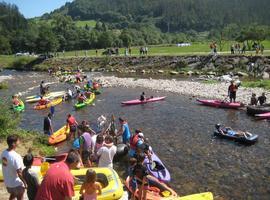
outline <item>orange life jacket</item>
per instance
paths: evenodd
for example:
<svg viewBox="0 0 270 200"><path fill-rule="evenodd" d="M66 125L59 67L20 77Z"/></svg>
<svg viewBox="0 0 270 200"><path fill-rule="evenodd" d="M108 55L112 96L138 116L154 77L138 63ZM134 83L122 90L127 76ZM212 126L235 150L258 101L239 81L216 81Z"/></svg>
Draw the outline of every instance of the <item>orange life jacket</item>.
<svg viewBox="0 0 270 200"><path fill-rule="evenodd" d="M133 135L130 140L130 148L135 150L137 146L138 140L139 142L139 138L138 134L134 135Z"/></svg>
<svg viewBox="0 0 270 200"><path fill-rule="evenodd" d="M76 120L75 119L73 116L70 116L67 120L70 126L76 125L75 124Z"/></svg>

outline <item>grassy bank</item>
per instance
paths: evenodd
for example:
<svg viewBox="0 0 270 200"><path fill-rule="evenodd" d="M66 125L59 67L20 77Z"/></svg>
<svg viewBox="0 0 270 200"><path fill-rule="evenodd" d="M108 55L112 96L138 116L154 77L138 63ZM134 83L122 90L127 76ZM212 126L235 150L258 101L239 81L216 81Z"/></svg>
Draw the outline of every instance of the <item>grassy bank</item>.
<svg viewBox="0 0 270 200"><path fill-rule="evenodd" d="M30 131L26 131L19 128L18 125L20 121L20 114L18 113L14 113L10 107L9 107L7 102L2 102L1 100L0 105L1 109L0 122L0 146L3 147L2 149L6 147L6 137L11 134L16 134L20 136L21 142L21 150L20 152L26 153L29 148L31 148L32 149L34 154L37 155L53 155L55 152L54 148L48 145L47 141L48 141L47 137L43 135L36 132Z"/></svg>
<svg viewBox="0 0 270 200"><path fill-rule="evenodd" d="M0 55L0 68L20 68L24 65L27 64L37 58L34 57L24 56L15 57L17 56L11 55Z"/></svg>
<svg viewBox="0 0 270 200"><path fill-rule="evenodd" d="M270 90L270 80L256 80L254 81L243 81L242 84L243 87L252 88L262 88L268 90Z"/></svg>
<svg viewBox="0 0 270 200"><path fill-rule="evenodd" d="M6 82L0 82L0 90L3 89L8 89L8 83Z"/></svg>

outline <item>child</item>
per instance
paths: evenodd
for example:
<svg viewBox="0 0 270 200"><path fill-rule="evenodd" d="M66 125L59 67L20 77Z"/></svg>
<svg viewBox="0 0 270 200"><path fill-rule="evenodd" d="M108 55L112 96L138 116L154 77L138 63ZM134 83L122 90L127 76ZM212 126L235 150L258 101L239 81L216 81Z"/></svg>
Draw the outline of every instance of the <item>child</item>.
<svg viewBox="0 0 270 200"><path fill-rule="evenodd" d="M109 135L108 134L105 138L105 144L98 150L97 154L99 157L99 162L98 167L108 167L113 168L113 160L114 156L116 153L117 149L115 145L113 143L113 138Z"/></svg>
<svg viewBox="0 0 270 200"><path fill-rule="evenodd" d="M257 94L253 93L251 99L250 105L257 105L258 101L256 97L256 95Z"/></svg>
<svg viewBox="0 0 270 200"><path fill-rule="evenodd" d="M134 200L135 198L134 193L135 193L137 186L136 180L133 173L134 169L134 167L135 167L137 163L137 159L135 158L130 158L129 163L128 174L130 178L130 180L129 184L132 191L132 194L128 194L131 195L131 198L129 199Z"/></svg>
<svg viewBox="0 0 270 200"><path fill-rule="evenodd" d="M90 169L88 169L86 173L86 177L85 181L82 185L80 190L80 194L83 196L83 200L95 200L97 199L97 195L100 195L102 191L101 192L102 187L100 183L96 182L96 172L94 170ZM98 190L98 194L97 192Z"/></svg>
<svg viewBox="0 0 270 200"><path fill-rule="evenodd" d="M36 196L38 190L39 184L38 180L38 176L35 172L31 170L31 167L33 163L34 158L32 154L30 153L23 158L23 162L26 168L22 171L22 173L23 177L26 182L28 187L27 186L27 191L28 199L30 200L34 200Z"/></svg>

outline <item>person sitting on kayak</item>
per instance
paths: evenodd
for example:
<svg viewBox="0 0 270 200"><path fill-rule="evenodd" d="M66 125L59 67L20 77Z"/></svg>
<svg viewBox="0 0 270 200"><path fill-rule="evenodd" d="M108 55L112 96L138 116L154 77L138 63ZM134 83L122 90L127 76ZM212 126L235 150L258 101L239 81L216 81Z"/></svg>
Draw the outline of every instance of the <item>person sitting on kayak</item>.
<svg viewBox="0 0 270 200"><path fill-rule="evenodd" d="M86 97L81 93L78 98L78 103L84 103L84 102L86 99Z"/></svg>
<svg viewBox="0 0 270 200"><path fill-rule="evenodd" d="M43 96L40 97L42 98L38 101L38 105L47 105L50 101L46 99L45 100Z"/></svg>
<svg viewBox="0 0 270 200"><path fill-rule="evenodd" d="M146 100L145 93L143 91L140 97L140 101L145 101Z"/></svg>
<svg viewBox="0 0 270 200"><path fill-rule="evenodd" d="M253 93L251 98L250 105L257 105L258 101L256 97L256 95L257 94Z"/></svg>
<svg viewBox="0 0 270 200"><path fill-rule="evenodd" d="M93 83L93 88L94 90L98 90L99 86L100 85L96 82Z"/></svg>
<svg viewBox="0 0 270 200"><path fill-rule="evenodd" d="M229 127L221 128L223 127L219 124L217 124L216 127L219 132L223 135L234 136L238 137L242 137L244 136L246 138L250 137L251 136L253 135L248 132L239 131L235 131L230 127Z"/></svg>
<svg viewBox="0 0 270 200"><path fill-rule="evenodd" d="M119 132L116 137L122 136L122 142L125 144L129 143L131 135L129 127L127 121L121 118L119 118L119 120L121 127L119 131Z"/></svg>
<svg viewBox="0 0 270 200"><path fill-rule="evenodd" d="M230 85L228 89L228 95L230 99L231 104L233 101L235 104L236 97L236 93L238 88L237 84L236 86L233 80L232 80Z"/></svg>
<svg viewBox="0 0 270 200"><path fill-rule="evenodd" d="M92 93L93 92L87 91L85 93L85 97L89 99Z"/></svg>
<svg viewBox="0 0 270 200"><path fill-rule="evenodd" d="M89 89L93 86L92 80L89 80L86 85L86 88Z"/></svg>
<svg viewBox="0 0 270 200"><path fill-rule="evenodd" d="M81 82L81 74L79 70L76 74L75 79L76 77L76 82L79 83Z"/></svg>
<svg viewBox="0 0 270 200"><path fill-rule="evenodd" d="M12 102L14 106L19 106L20 104L20 102L18 98L18 95L14 95L13 97L12 95Z"/></svg>
<svg viewBox="0 0 270 200"><path fill-rule="evenodd" d="M140 147L140 145L142 145L144 143L143 138L143 132L142 134L141 130L136 129L135 132L135 134L131 137L130 142L130 148L129 155L130 157L134 157L136 153L136 149Z"/></svg>
<svg viewBox="0 0 270 200"><path fill-rule="evenodd" d="M266 99L267 99L264 92L263 92L261 96L258 97L258 102L259 100L260 105L264 105L266 103Z"/></svg>

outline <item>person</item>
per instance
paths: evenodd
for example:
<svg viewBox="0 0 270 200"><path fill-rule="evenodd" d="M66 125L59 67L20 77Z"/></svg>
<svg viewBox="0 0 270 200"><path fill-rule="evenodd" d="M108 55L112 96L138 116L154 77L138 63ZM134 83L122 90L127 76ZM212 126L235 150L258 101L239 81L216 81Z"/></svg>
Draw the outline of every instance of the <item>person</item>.
<svg viewBox="0 0 270 200"><path fill-rule="evenodd" d="M261 43L260 48L261 53L263 56L264 50L264 45L262 44Z"/></svg>
<svg viewBox="0 0 270 200"><path fill-rule="evenodd" d="M117 149L115 145L113 143L113 138L109 135L108 134L105 138L105 142L103 146L98 150L97 155L99 158L98 167L108 167L113 168L113 159L116 153Z"/></svg>
<svg viewBox="0 0 270 200"><path fill-rule="evenodd" d="M86 132L85 132L79 137L80 145L80 153L82 160L83 164L87 167L91 167L92 166L91 159L90 157L93 156L94 150L94 142L92 138L90 133Z"/></svg>
<svg viewBox="0 0 270 200"><path fill-rule="evenodd" d="M18 98L18 95L13 95L12 98L12 102L14 106L19 106L20 104L20 102Z"/></svg>
<svg viewBox="0 0 270 200"><path fill-rule="evenodd" d="M257 105L258 101L256 97L256 95L257 94L253 93L251 98L250 105Z"/></svg>
<svg viewBox="0 0 270 200"><path fill-rule="evenodd" d="M243 137L243 136L247 138L247 137L251 136L251 134L247 132L239 131L234 131L231 127L227 127L223 128L222 127L220 124L216 124L216 128L221 134L226 135L232 136Z"/></svg>
<svg viewBox="0 0 270 200"><path fill-rule="evenodd" d="M90 91L86 91L85 93L85 97L89 99L91 96L92 92Z"/></svg>
<svg viewBox="0 0 270 200"><path fill-rule="evenodd" d="M134 193L135 195L135 192L137 187L137 183L133 173L134 169L134 167L135 167L137 163L137 159L135 158L130 158L129 163L128 171L129 181L129 186L132 192L133 193L129 193L129 196L131 200L135 200L136 199Z"/></svg>
<svg viewBox="0 0 270 200"><path fill-rule="evenodd" d="M96 58L98 55L98 50L96 48L95 54L96 52Z"/></svg>
<svg viewBox="0 0 270 200"><path fill-rule="evenodd" d="M29 200L34 200L36 196L38 190L39 184L38 178L38 174L31 169L31 168L33 164L34 158L32 154L30 153L26 154L23 159L24 166L25 164L25 169L23 169L22 174L23 177L26 182L28 187L27 188L27 195Z"/></svg>
<svg viewBox="0 0 270 200"><path fill-rule="evenodd" d="M44 123L43 127L44 133L45 134L50 136L53 132L52 123L52 115L50 112L47 116L47 117L44 118Z"/></svg>
<svg viewBox="0 0 270 200"><path fill-rule="evenodd" d="M81 93L78 98L78 103L85 103L83 102L87 99L86 98L83 93Z"/></svg>
<svg viewBox="0 0 270 200"><path fill-rule="evenodd" d="M75 139L75 135L77 130L78 123L75 118L75 117L70 114L67 115L67 121L66 119L67 124L66 125L66 130L69 126L70 128L70 133L68 139L69 141L71 138Z"/></svg>
<svg viewBox="0 0 270 200"><path fill-rule="evenodd" d="M98 136L97 134L96 141L94 149L94 154L93 161L97 161L96 162L98 161L98 157L97 153L99 150L104 144L104 136L101 134L99 134Z"/></svg>
<svg viewBox="0 0 270 200"><path fill-rule="evenodd" d="M43 180L38 190L35 200L71 200L74 195L74 178L70 171L70 170L78 168L78 166L80 163L80 159L78 154L75 150L71 150L68 154L66 159L65 162L58 162L54 164L52 164L46 173L46 175Z"/></svg>
<svg viewBox="0 0 270 200"><path fill-rule="evenodd" d="M238 88L235 84L233 80L232 79L230 86L228 88L228 95L230 99L231 104L233 102L235 102L236 98L236 93Z"/></svg>
<svg viewBox="0 0 270 200"><path fill-rule="evenodd" d="M145 101L146 100L145 95L145 93L143 91L142 94L140 96L140 101Z"/></svg>
<svg viewBox="0 0 270 200"><path fill-rule="evenodd" d="M43 96L40 97L42 98L38 101L38 105L45 105L49 103L50 101L46 99L45 100Z"/></svg>
<svg viewBox="0 0 270 200"><path fill-rule="evenodd" d="M92 89L91 88L93 85L92 80L89 80L86 85L87 90L88 89Z"/></svg>
<svg viewBox="0 0 270 200"><path fill-rule="evenodd" d="M128 50L130 57L132 55L132 51L130 47L129 46Z"/></svg>
<svg viewBox="0 0 270 200"><path fill-rule="evenodd" d="M75 76L76 79L76 83L80 83L81 81L81 74L79 70L78 70Z"/></svg>
<svg viewBox="0 0 270 200"><path fill-rule="evenodd" d="M93 88L94 90L98 90L99 88L99 83L97 82L93 82Z"/></svg>
<svg viewBox="0 0 270 200"><path fill-rule="evenodd" d="M231 54L234 54L234 45L231 45Z"/></svg>
<svg viewBox="0 0 270 200"><path fill-rule="evenodd" d="M144 143L143 138L144 137L142 132L140 132L142 131L137 129L136 128L135 133L130 139L130 146L129 155L130 157L134 157L136 153L136 149L141 145Z"/></svg>
<svg viewBox="0 0 270 200"><path fill-rule="evenodd" d="M46 92L45 85L44 81L41 81L40 86L40 92L41 96L45 95Z"/></svg>
<svg viewBox="0 0 270 200"><path fill-rule="evenodd" d="M96 172L92 169L88 169L86 173L85 181L84 182L81 187L80 192L80 193L83 197L83 200L95 200L97 199L97 195L100 195L102 192L102 187L100 183L98 182L97 181L97 177Z"/></svg>
<svg viewBox="0 0 270 200"><path fill-rule="evenodd" d="M258 97L258 100L260 105L264 105L266 103L266 99L267 99L264 92L263 92L261 96Z"/></svg>
<svg viewBox="0 0 270 200"><path fill-rule="evenodd" d="M19 200L23 200L24 192L25 192L25 188L27 188L27 184L22 175L23 164L22 157L15 151L18 146L19 146L20 142L19 137L16 135L9 135L7 138L7 142L8 148L2 152L1 156L2 166L2 170L4 179L4 183L10 196L9 199L12 200L16 199Z"/></svg>
<svg viewBox="0 0 270 200"><path fill-rule="evenodd" d="M121 127L118 134L117 133L117 137L122 136L122 141L124 144L128 144L130 140L131 135L129 127L127 121L121 118L119 118L119 120Z"/></svg>

